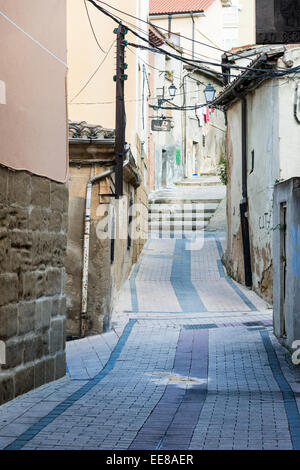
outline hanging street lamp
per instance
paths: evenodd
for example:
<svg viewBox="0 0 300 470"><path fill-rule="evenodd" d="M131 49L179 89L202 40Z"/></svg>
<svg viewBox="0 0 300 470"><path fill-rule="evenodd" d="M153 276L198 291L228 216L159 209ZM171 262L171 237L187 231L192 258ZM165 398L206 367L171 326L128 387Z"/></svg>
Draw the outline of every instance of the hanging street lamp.
<svg viewBox="0 0 300 470"><path fill-rule="evenodd" d="M158 88L157 90L157 94L158 108L162 107L164 103L168 102L172 100L176 97L177 89L177 87L172 83L168 90L169 90L169 94L170 98L169 99L165 98L165 88Z"/></svg>
<svg viewBox="0 0 300 470"><path fill-rule="evenodd" d="M207 105L208 104L211 103L214 99L216 92L215 88L209 83L205 88L204 91L205 96Z"/></svg>
<svg viewBox="0 0 300 470"><path fill-rule="evenodd" d="M169 88L169 94L171 98L174 98L176 96L177 90L176 86L174 84L173 82Z"/></svg>

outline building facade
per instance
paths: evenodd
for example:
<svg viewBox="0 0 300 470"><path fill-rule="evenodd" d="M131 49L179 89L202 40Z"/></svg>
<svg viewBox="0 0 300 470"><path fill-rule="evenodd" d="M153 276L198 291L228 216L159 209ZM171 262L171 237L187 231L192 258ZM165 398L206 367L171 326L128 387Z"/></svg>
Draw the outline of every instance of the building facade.
<svg viewBox="0 0 300 470"><path fill-rule="evenodd" d="M184 148L183 134L184 116L180 110L176 109L184 104L184 95L182 87L183 67L183 63L169 56L162 54L150 54L149 59L150 70L149 75L150 97L149 106L149 155L148 159L149 163L149 189L152 190L165 187L183 178L185 173ZM182 50L170 41L157 29L151 25L149 39L155 44L172 54L182 54ZM157 121L166 121L170 124L166 132L161 128L157 127ZM170 96L169 88L173 86L176 87L176 97ZM158 100L162 100L160 104Z"/></svg>
<svg viewBox="0 0 300 470"><path fill-rule="evenodd" d="M68 245L68 335L74 337L100 333L108 329L115 299L122 283L129 274L132 264L136 262L147 237L148 173L148 115L149 89L148 52L138 47L145 44L130 31L126 35L126 39L131 45L126 46L126 74L128 78L125 83L126 137L126 154L130 153L130 162L124 169L124 196L118 200L111 197L102 198L101 193L112 194L114 189L113 175L93 186L91 199L92 205L91 235L89 253L90 260L88 273L87 312L83 312L80 306L82 301L76 294L81 285L82 279L84 205L87 184L92 175L97 175L115 165L92 161L98 155L111 161L115 158L115 143L114 132L116 121L116 85L114 81L116 66L116 37L115 30L117 23L96 8L91 3L78 0L68 0L68 54L69 74L68 78L70 130L70 150L73 162L70 167L70 211ZM148 20L148 2L131 0L126 5L126 12L137 20L122 15L123 24L130 29L143 29L148 38L148 27L141 20ZM130 241L129 207L134 204L141 205L141 221L136 228L141 234ZM108 212L108 224L113 228L114 238L98 239L95 230L106 216L98 214L105 208ZM112 8L119 8L119 2L113 1L108 9L112 15L119 16ZM101 130L98 137L97 130L106 129L112 136L109 143ZM120 220L124 234L122 239L117 233ZM87 145L89 132L96 136L89 138L94 145ZM78 158L83 162L80 169L77 164ZM84 333L80 328L80 324L84 324ZM130 182L133 173L136 177ZM82 130L79 123L83 123Z"/></svg>
<svg viewBox="0 0 300 470"><path fill-rule="evenodd" d="M227 168L228 176L227 199L227 215L228 219L227 236L227 247L225 262L227 269L234 279L251 287L267 301L272 302L273 296L273 265L274 252L272 240L274 230L278 230L273 221L274 188L280 181L299 176L300 172L299 160L295 156L299 147L299 126L294 114L295 95L297 88L297 80L289 80L285 78L264 80L256 77L249 77L246 71L226 87L216 99L215 104L225 106L228 121L227 140ZM275 46L270 48L254 48L252 67L263 69L266 65L286 70L299 64L299 48Z"/></svg>
<svg viewBox="0 0 300 470"><path fill-rule="evenodd" d="M188 178L194 175L214 175L218 173L218 165L225 156L226 128L224 114L222 110L212 107L207 106L204 90L209 85L213 86L217 94L222 89L223 83L222 75L217 73L212 69L201 70L188 66L184 66L183 85L186 99L185 101L189 109L184 110L184 134L183 134L185 162L186 162L185 174Z"/></svg>
<svg viewBox="0 0 300 470"><path fill-rule="evenodd" d="M115 128L115 108L116 88L113 78L116 72L116 36L113 31L118 26L115 22L94 7L91 3L78 0L67 0L68 61L69 69L68 77L69 113L70 120L76 122L84 121L97 126L100 122L103 127L110 129ZM139 167L143 174L143 179L147 181L148 164L147 160L148 150L148 106L149 92L147 83L148 77L148 52L129 45L126 49L126 58L128 79L125 83L126 129L126 140L130 147ZM126 3L126 12L139 19L135 20L121 14L124 25L128 24L131 29L140 28L146 32L142 35L148 38L148 28L139 18L144 21L148 20L149 7L148 0L131 0ZM146 44L130 32L126 36L126 40L139 46ZM121 4L116 0L109 3L111 7L119 8ZM112 15L121 16L113 10L107 8ZM127 23L133 22L131 26Z"/></svg>
<svg viewBox="0 0 300 470"><path fill-rule="evenodd" d="M146 240L148 231L147 222L148 213L147 198L141 198L142 193L137 190L142 184L141 175L129 146L126 151L123 172L124 197L117 199L107 196L114 193L115 176L110 162L115 158L115 139L114 130L91 126L86 123L70 123L70 193L68 243L66 267L67 277L66 285L67 299L67 336L71 338L97 334L109 329L112 311L121 286L127 279L133 266L137 261ZM91 219L89 233L87 295L87 310L82 316L82 294L84 280L83 275L85 252L83 243L85 231L85 210L87 202L87 186L91 178L99 178L92 185L90 199Z"/></svg>
<svg viewBox="0 0 300 470"><path fill-rule="evenodd" d="M256 41L255 25L256 21L255 17L256 9L255 0L224 0L222 3L224 8L223 9L223 48L225 51L229 51L233 48L238 47L242 47L248 45L254 45Z"/></svg>
<svg viewBox="0 0 300 470"><path fill-rule="evenodd" d="M65 375L65 316L66 308L64 264L67 240L68 189L66 184L68 173L66 92L66 3L60 0L30 0L21 5L17 0L0 0L0 47L1 61L0 84L1 153L0 160L0 216L1 222L0 253L0 364L0 404L41 385Z"/></svg>
<svg viewBox="0 0 300 470"><path fill-rule="evenodd" d="M171 134L160 136L157 132L154 139L157 150L156 159L159 163L156 172L158 179L154 184L151 179L149 187L157 189L175 181L173 168L169 161L168 153L172 155L171 160L175 163L174 152L178 155L180 151L178 142L182 142L180 163L184 168L176 166L178 176L190 177L194 175L215 174L218 170L218 164L225 154L225 135L226 129L223 111L216 109L209 110L206 106L204 90L209 83L213 85L217 93L222 89L224 82L220 65L224 51L231 49L240 45L253 44L255 40L255 2L231 1L221 1L217 0L197 2L188 0L180 4L171 0L162 3L157 0L150 0L150 15L151 23L156 30L156 34L164 37L164 43L168 42L182 57L195 60L195 67L186 65L176 65L176 60L171 59L163 65L161 57L153 59L157 70L167 70L171 64L177 75L178 98L175 102L183 108L181 112L174 111L173 115L181 114L181 118L172 116L174 124ZM166 166L164 158L171 170L166 179L159 176ZM151 70L156 82L162 82L162 73ZM151 146L149 154L155 150ZM163 145L159 145L159 141L163 141ZM176 142L176 150L173 143Z"/></svg>

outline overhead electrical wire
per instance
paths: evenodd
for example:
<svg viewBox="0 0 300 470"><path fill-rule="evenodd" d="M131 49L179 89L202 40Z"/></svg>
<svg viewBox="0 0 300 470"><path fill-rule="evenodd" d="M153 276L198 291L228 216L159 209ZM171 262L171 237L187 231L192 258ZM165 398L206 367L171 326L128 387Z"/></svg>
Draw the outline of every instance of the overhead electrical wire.
<svg viewBox="0 0 300 470"><path fill-rule="evenodd" d="M26 31L3 12L3 11L0 10L0 16L2 17L18 30L34 43L52 57L67 68L68 68L68 64L62 59L59 57L38 40L31 35L31 34Z"/></svg>
<svg viewBox="0 0 300 470"><path fill-rule="evenodd" d="M146 46L134 44L135 43L128 43L130 46L147 50L151 52L163 54L168 55L180 61L188 62L188 60L189 65L197 67L197 64L205 64L232 69L232 68L243 71L265 72L269 72L273 70L279 73L287 69L277 69L275 70L271 68L267 68L267 69L251 67L241 66L231 64L215 63L192 59L194 60L187 59L179 55L174 54L164 50L159 47L155 46L151 48ZM289 73L293 72L297 67L293 69L289 69ZM214 70L205 68L205 70L209 70L210 72L214 72ZM224 73L220 72L218 73L224 75Z"/></svg>
<svg viewBox="0 0 300 470"><path fill-rule="evenodd" d="M87 4L87 0L84 0L84 3L88 19L90 26L91 29L95 40L100 50L105 54L108 52L104 50L99 42L99 41L95 32L91 19L88 9Z"/></svg>
<svg viewBox="0 0 300 470"><path fill-rule="evenodd" d="M116 41L117 40L114 40L108 50L105 56L96 69L89 78L83 86L79 91L71 100L69 103L69 104L73 104L73 102L86 88L89 84L100 69L106 60L110 52Z"/></svg>
<svg viewBox="0 0 300 470"><path fill-rule="evenodd" d="M195 61L189 61L189 59L186 59L182 57L164 50L154 44L154 43L143 37L135 31L133 31L130 27L126 26L128 30L129 31L137 37L148 44L150 44L156 50L153 52L160 52L166 55L174 58L180 60L185 63L199 69L200 70L208 70L207 68L195 65ZM109 12L98 5L93 1L95 0L87 0L91 3L100 11L117 23L119 24L123 22L122 21L118 19ZM138 45L134 44L130 44L135 47Z"/></svg>
<svg viewBox="0 0 300 470"><path fill-rule="evenodd" d="M115 18L116 18L126 25L132 26L134 28L141 33L145 34L147 38L148 36L148 31L146 31L136 25L121 17L115 14ZM195 56L196 55L199 57L203 57L211 60L215 60L215 58L196 52L194 52ZM187 51L187 54L192 56L193 54L193 51L190 50L179 45L180 49ZM151 23L147 23L146 21L147 24L152 25ZM120 11L118 10L114 8L115 10ZM130 16L133 16L131 15L127 14ZM125 11L124 14L126 14ZM157 26L155 25L154 25L155 27Z"/></svg>
<svg viewBox="0 0 300 470"><path fill-rule="evenodd" d="M79 105L106 105L115 103L115 101L107 101L105 102L79 102L75 103L71 102L68 104ZM194 90L193 91L178 93L177 92L176 97L195 94L198 92ZM136 99L126 100L124 101L128 103L131 102L140 102L142 101L141 97L140 99ZM149 97L151 98L147 98L147 101L154 101L158 98L154 97ZM207 85L203 83L199 81L199 83L203 85ZM197 81L198 83L198 80L196 80Z"/></svg>
<svg viewBox="0 0 300 470"><path fill-rule="evenodd" d="M150 64L143 59L139 56L128 46L127 49L139 59L139 60L150 68L157 71L161 73L161 74L166 73L166 70L162 70ZM182 77L178 77L177 75L174 75L172 76L178 80L181 80Z"/></svg>
<svg viewBox="0 0 300 470"><path fill-rule="evenodd" d="M174 58L187 64L194 67L196 69L212 72L213 71L197 64L199 63L203 64L207 62L204 61L190 60L181 56L174 54L163 49L157 46L151 41L143 37L135 31L127 26L128 31L129 31L137 37L151 45L152 48L148 48L151 52L161 53ZM221 66L229 69L234 68L239 70L254 71L261 72L259 78L267 76L265 75L271 76L273 72L273 76L280 76L300 71L298 66L293 69L285 70L263 69L264 68L257 69L250 67L239 66L231 64L216 64L217 66ZM94 0L87 0L91 3L100 11L109 17L114 21L120 25L120 21L109 12L100 6L96 4ZM146 46L138 46L135 44L130 44L131 46L138 47L142 47L147 50Z"/></svg>
<svg viewBox="0 0 300 470"><path fill-rule="evenodd" d="M287 70L254 68L249 67L235 66L232 64L222 64L210 63L205 61L195 60L190 61L183 57L169 52L157 46L147 39L142 37L137 33L129 28L127 29L137 37L151 45L153 47L140 46L136 44L127 44L134 47L149 50L150 52L164 54L189 65L194 67L195 70L201 70L218 73L213 70L198 66L197 63L219 66L227 66L229 69L234 68L245 71L262 72L258 75L255 74L247 75L243 73L239 75L225 74L220 72L219 75L223 75L233 77L238 77L240 76L252 78L264 78L285 76L292 73L297 74L300 70L300 66ZM114 40L102 61L84 85L72 99L69 104L87 104L110 104L114 102L92 103L73 103L76 98L83 92L97 73L107 58L112 48L116 41ZM96 5L93 0L87 0L97 8L120 25L121 18L117 19L103 8ZM160 107L160 109L194 110L196 106L183 107L177 106L172 103L172 108L168 107ZM103 51L95 33L87 7L86 0L84 0L87 13L90 25L99 48ZM137 57L149 67L159 71L162 73L164 72L146 62L141 57ZM133 102L142 101L140 100L128 100ZM136 55L129 47L128 49ZM145 35L146 31L141 30ZM99 2L104 4L106 2ZM196 93L194 91L190 93ZM182 93L183 96L186 93ZM122 13L127 13L119 11ZM176 95L180 96L181 94Z"/></svg>
<svg viewBox="0 0 300 470"><path fill-rule="evenodd" d="M151 46L161 50L165 55L176 58L176 55L172 55L172 54L162 49L157 46L147 38L144 37L139 34L128 26L127 25L129 24L135 28L135 29L139 29L137 26L125 21L127 29L133 34L140 39L145 42L146 42L151 45ZM87 0L91 3L100 11L117 23L119 24L123 22L124 21L122 18L115 16L100 6L96 4L94 0ZM189 62L195 62L188 59L181 58L181 60L188 64L189 65L194 65ZM148 35L147 31L141 30L143 34Z"/></svg>
<svg viewBox="0 0 300 470"><path fill-rule="evenodd" d="M203 57L211 60L215 60L215 58L206 55L189 49L181 46L177 46L182 50L187 52L185 53L191 56L195 55L199 57ZM129 25L133 27L138 31L141 33L142 33L147 37L149 36L149 32L131 23L127 20L125 20L122 18L116 15L116 19L117 18L123 22L125 23L123 24ZM169 39L167 38L165 38L167 46L168 44ZM172 45L176 47L176 44L174 44ZM152 24L150 23L149 23L150 25Z"/></svg>
<svg viewBox="0 0 300 470"><path fill-rule="evenodd" d="M135 16L116 8L101 0L95 0L98 2L116 11L132 18L136 20L144 23L151 26L151 22L147 21ZM223 53L224 54L228 54L235 55L240 54L236 52L233 54L229 52L231 51L226 51L216 46L213 46L206 43L201 42L186 36L181 35L181 37L192 42L217 50ZM159 29L163 31L168 32L170 31L160 26L154 25Z"/></svg>

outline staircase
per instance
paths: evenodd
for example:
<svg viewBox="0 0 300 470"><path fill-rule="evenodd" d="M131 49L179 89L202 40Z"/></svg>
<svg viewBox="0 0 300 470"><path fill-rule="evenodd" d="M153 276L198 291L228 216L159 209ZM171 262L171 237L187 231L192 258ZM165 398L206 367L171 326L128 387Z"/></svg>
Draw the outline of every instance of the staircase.
<svg viewBox="0 0 300 470"><path fill-rule="evenodd" d="M219 205L226 195L226 188L219 181L218 177L214 176L188 178L180 182L176 182L174 186L151 192L149 198L149 238L182 238L193 239L202 233L207 226Z"/></svg>

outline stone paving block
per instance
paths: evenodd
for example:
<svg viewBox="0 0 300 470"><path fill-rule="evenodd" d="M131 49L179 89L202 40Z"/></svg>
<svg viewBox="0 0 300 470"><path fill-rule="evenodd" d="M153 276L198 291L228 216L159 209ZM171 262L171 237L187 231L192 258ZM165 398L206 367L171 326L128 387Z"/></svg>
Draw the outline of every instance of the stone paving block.
<svg viewBox="0 0 300 470"><path fill-rule="evenodd" d="M208 311L184 312L171 278L176 256L176 240L153 240L147 245L134 282L126 283L124 297L129 305L128 297L135 288L140 312L123 312L119 304L112 318L114 330L106 334L67 343L67 360L70 376L20 397L0 408L0 419L5 418L8 422L1 429L15 434L5 437L1 447L32 449L105 449L110 450L143 449L246 449L293 448L290 432L291 419L287 415L282 393L271 369L260 331L252 329L243 323L272 322L271 313L257 296L240 286L236 286L258 310L250 312L249 307L221 275L218 264L219 254L215 240L211 237L202 252L191 254L184 286L193 290L192 296L197 295ZM296 392L300 374L290 367L285 352L272 335L266 324L261 326L269 336L287 381ZM205 343L209 359L207 368L199 369ZM199 334L207 334L207 344L203 339ZM292 419L298 423L299 417L297 413ZM184 335L191 340L196 335L192 341L183 340ZM67 402L67 409L59 403ZM184 254L185 264L188 256Z"/></svg>

